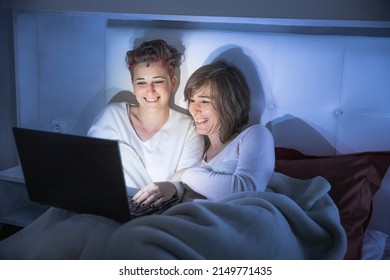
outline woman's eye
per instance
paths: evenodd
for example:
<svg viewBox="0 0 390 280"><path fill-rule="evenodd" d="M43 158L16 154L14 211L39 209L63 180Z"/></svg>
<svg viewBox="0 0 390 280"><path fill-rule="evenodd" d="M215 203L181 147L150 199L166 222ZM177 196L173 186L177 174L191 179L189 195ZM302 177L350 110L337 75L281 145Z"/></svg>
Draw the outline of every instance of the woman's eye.
<svg viewBox="0 0 390 280"><path fill-rule="evenodd" d="M157 80L152 82L155 84L161 84L165 82L164 80Z"/></svg>
<svg viewBox="0 0 390 280"><path fill-rule="evenodd" d="M136 83L137 85L141 86L146 84L146 82L140 81Z"/></svg>

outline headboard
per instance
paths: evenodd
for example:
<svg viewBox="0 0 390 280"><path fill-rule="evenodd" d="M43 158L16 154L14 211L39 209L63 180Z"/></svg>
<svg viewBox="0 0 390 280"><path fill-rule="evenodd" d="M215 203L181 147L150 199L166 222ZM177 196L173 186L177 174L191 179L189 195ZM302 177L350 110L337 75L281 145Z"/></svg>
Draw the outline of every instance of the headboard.
<svg viewBox="0 0 390 280"><path fill-rule="evenodd" d="M322 155L343 154L373 151L390 151L390 38L310 36L309 37L289 36L279 40L280 51L275 59L275 77L273 91L274 101L264 109L270 120L267 124L274 136L276 146L293 148L309 155ZM373 211L370 222L369 228L383 231L390 235L390 223L386 221L386 215L390 210L390 171L388 170L383 180L380 188L374 197Z"/></svg>

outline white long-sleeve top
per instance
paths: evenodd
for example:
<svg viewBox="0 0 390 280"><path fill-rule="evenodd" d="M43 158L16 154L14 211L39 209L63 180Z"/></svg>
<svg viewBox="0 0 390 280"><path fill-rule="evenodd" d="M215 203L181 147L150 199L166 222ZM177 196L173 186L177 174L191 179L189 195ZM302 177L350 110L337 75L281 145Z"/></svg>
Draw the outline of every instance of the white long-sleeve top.
<svg viewBox="0 0 390 280"><path fill-rule="evenodd" d="M273 137L267 128L260 124L251 126L242 132L223 148L213 159L208 162L202 161L201 166L197 168L191 168L185 171L182 175L182 182L188 185L191 189L207 198L212 200L220 198L232 193L242 191L264 191L274 171L275 159Z"/></svg>
<svg viewBox="0 0 390 280"><path fill-rule="evenodd" d="M142 141L138 136L130 122L129 117L131 106L126 102L108 104L103 111L99 114L88 132L89 136L93 137L117 140L126 145L120 149L127 187L132 183L130 178L134 172L135 165L139 166L135 163L137 156L149 175L151 179L146 179L146 183L163 181L167 180L178 170L199 165L203 154L204 146L204 138L197 133L191 117L179 112L170 109L168 119L161 129L150 139L146 141Z"/></svg>

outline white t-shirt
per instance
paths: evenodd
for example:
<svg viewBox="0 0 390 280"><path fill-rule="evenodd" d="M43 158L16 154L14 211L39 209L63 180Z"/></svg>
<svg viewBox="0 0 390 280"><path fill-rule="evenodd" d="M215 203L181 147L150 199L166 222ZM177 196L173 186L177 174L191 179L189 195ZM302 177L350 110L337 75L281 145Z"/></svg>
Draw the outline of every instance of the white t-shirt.
<svg viewBox="0 0 390 280"><path fill-rule="evenodd" d="M223 150L214 157L211 161L207 162L203 161L200 167L186 170L182 176L182 182L188 185L191 189L207 198L212 200L220 198L235 192L244 191L264 191L274 171L275 160L274 147L274 141L272 135L267 128L261 125L253 125L246 129L225 146Z"/></svg>
<svg viewBox="0 0 390 280"><path fill-rule="evenodd" d="M146 178L145 183L165 181L177 171L183 168L198 166L203 155L204 145L204 138L197 133L191 117L182 113L170 109L168 119L161 129L149 140L143 141L139 138L131 124L129 118L131 107L128 103L123 102L119 103L111 103L99 114L94 123L89 130L88 135L93 137L118 140L122 143L121 148L121 154L127 187L128 186L134 187L132 178L135 168L139 173L139 177L143 176L142 170L140 171L139 165L136 161L138 158L150 177L150 179ZM135 186L139 188L144 186Z"/></svg>

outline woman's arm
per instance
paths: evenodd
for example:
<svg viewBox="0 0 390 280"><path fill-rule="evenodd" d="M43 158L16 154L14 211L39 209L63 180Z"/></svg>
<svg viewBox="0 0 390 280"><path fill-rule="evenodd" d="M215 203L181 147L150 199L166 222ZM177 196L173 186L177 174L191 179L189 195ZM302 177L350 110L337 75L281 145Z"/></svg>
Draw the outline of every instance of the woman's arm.
<svg viewBox="0 0 390 280"><path fill-rule="evenodd" d="M177 166L176 171L178 171L186 168L199 166L203 156L204 150L205 145L204 136L198 134L196 130L192 120L188 123L188 127L185 139ZM179 147L174 147L177 148Z"/></svg>
<svg viewBox="0 0 390 280"><path fill-rule="evenodd" d="M237 145L228 145L221 153L218 157L222 156L224 159L220 160L216 163L211 161L209 167L212 169L200 168L192 168L187 170L182 176L182 181L190 187L194 191L210 199L217 199L232 193L242 191L264 191L271 177L274 170L275 159L273 138L268 129L261 125L255 125L242 132L237 138ZM231 157L235 152L236 164L236 168L228 173L222 170L224 164L229 170L229 165L235 164Z"/></svg>

